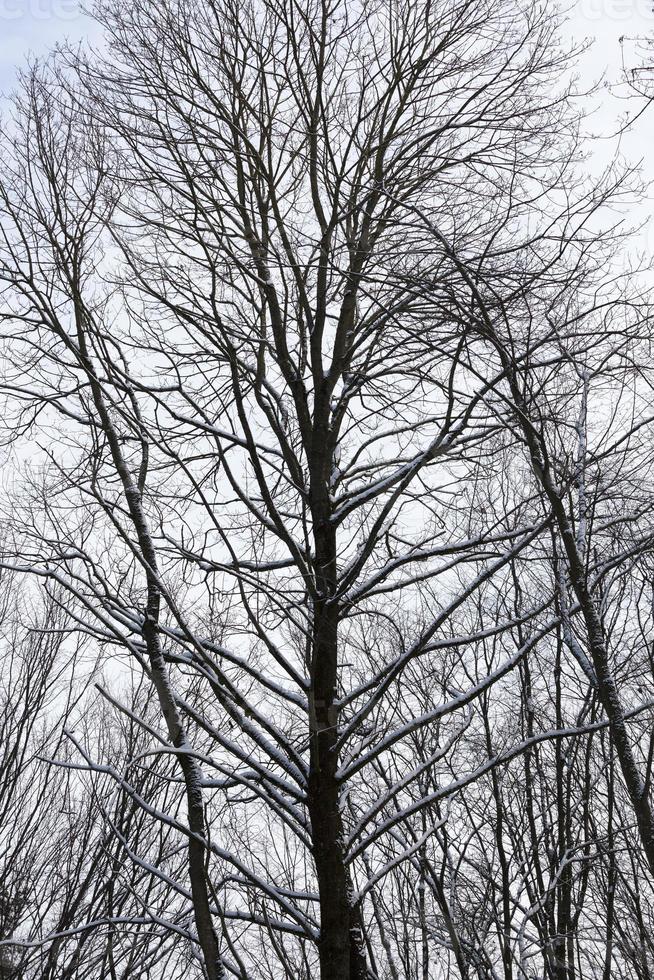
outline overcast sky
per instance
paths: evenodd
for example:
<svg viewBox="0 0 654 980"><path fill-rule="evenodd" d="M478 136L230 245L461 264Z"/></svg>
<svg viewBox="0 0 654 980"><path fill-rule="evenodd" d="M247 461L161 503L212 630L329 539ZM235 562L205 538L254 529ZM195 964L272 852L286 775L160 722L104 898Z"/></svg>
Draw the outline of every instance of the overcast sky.
<svg viewBox="0 0 654 980"><path fill-rule="evenodd" d="M29 54L43 54L58 40L83 38L92 28L91 20L79 11L78 0L0 0L0 91L5 93L12 88L17 68L22 65ZM570 26L572 36L579 41L586 37L594 39L593 51L584 61L583 71L589 82L605 73L611 81L618 75L621 62L621 38L625 38L624 46L627 53L632 46L631 39L649 34L654 36L654 0L569 0L571 13ZM617 101L607 96L607 105L602 113L603 121L617 117L620 107Z"/></svg>
<svg viewBox="0 0 654 980"><path fill-rule="evenodd" d="M571 36L580 43L585 37L594 40L592 49L582 62L581 73L584 84L588 86L602 76L613 82L619 77L623 50L629 64L633 63L636 38L646 36L654 37L654 0L569 0ZM17 70L30 54L43 54L58 40L83 38L93 31L91 20L79 12L78 0L0 0L0 93L5 94L13 87ZM633 162L643 159L643 171L654 179L654 139L651 135L654 111L653 107L622 142L623 153ZM594 133L607 136L615 131L620 115L628 106L606 88L594 101L595 110L589 123ZM653 245L649 252L654 255L654 229L650 229L647 240ZM607 143L606 156L612 152ZM654 198L650 212L654 213Z"/></svg>
<svg viewBox="0 0 654 980"><path fill-rule="evenodd" d="M55 41L66 37L81 38L89 29L89 20L79 12L78 0L0 0L0 86L4 91L10 86L16 70L29 52L42 53ZM597 38L591 67L601 72L607 67L612 74L620 65L620 36L632 37L654 31L654 0L569 0L572 13L571 27L575 36L580 39L586 36Z"/></svg>
<svg viewBox="0 0 654 980"><path fill-rule="evenodd" d="M30 53L42 54L55 42L66 37L81 38L89 28L89 20L80 13L77 0L0 0L0 88L5 94L12 86L16 71Z"/></svg>

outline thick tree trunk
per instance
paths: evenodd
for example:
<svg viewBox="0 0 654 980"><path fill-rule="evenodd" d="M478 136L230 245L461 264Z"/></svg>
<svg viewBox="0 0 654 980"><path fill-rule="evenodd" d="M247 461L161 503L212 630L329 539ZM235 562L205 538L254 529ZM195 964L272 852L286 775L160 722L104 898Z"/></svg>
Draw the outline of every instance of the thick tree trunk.
<svg viewBox="0 0 654 980"><path fill-rule="evenodd" d="M334 598L336 583L336 534L328 519L321 515L315 525L317 599L314 604L313 646L311 670L311 697L310 714L311 740L308 803L312 831L313 853L318 884L321 923L319 949L321 980L366 980L368 975L359 914L353 907L352 883L345 859L345 842L339 784L336 776L338 765L338 715L336 707L338 667L338 608Z"/></svg>

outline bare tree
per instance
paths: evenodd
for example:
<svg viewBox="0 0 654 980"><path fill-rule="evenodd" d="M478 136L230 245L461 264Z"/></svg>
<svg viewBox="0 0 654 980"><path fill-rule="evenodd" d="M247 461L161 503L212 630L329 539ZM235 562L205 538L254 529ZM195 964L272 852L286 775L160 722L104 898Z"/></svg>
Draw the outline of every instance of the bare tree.
<svg viewBox="0 0 654 980"><path fill-rule="evenodd" d="M648 928L632 892L644 856L654 869L650 791L651 613L638 588L652 543L651 509L649 308L633 277L619 276L611 259L621 234L599 223L630 189L630 175L613 168L597 183L581 177L581 121L552 10L527 2L449 0L445 5L275 0L131 4L100 3L107 53L68 52L28 74L5 134L5 170L1 182L4 382L14 437L35 455L5 516L4 566L54 586L76 628L116 670L103 689L114 710L138 729L108 763L100 737L74 741L83 769L115 786L122 814L103 813L102 849L145 874L183 919L166 918L153 897L150 920L183 938L206 976L335 977L576 977L588 904L609 886ZM619 938L614 898L583 962L605 947L601 970L637 960ZM115 691L128 666L151 684L163 725ZM133 847L122 822L159 828L160 853L150 862L139 834ZM103 923L126 924L120 899L105 891ZM185 865L165 870L171 840L184 841ZM92 968L117 976L109 950ZM74 928L75 902L57 931Z"/></svg>

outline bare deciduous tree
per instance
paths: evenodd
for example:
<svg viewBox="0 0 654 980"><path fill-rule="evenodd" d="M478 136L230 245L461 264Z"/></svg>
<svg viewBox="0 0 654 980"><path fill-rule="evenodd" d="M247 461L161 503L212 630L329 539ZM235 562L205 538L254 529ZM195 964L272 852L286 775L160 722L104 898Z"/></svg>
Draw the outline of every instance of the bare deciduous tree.
<svg viewBox="0 0 654 980"><path fill-rule="evenodd" d="M631 175L613 167L597 182L583 177L582 121L552 9L527 2L449 0L445 5L276 0L128 4L111 0L96 9L108 43L105 53L65 52L27 74L4 138L5 164L1 181L4 380L13 439L35 455L5 513L4 567L43 579L105 667L104 697L131 729L105 758L108 720L69 740L92 784L115 787L115 811L95 789L97 854L108 883L126 861L136 877L118 896L108 884L87 905L112 938L103 954L94 938L70 955L108 977L162 969L142 932L146 922L170 933L172 956L187 948L204 977L430 978L443 976L525 978L648 974L647 919L635 882L649 895L654 849L650 780L654 743L646 728L652 704L648 554L652 540L649 306L635 275L619 275L615 257L622 236L610 212L631 190ZM143 672L161 715L117 693L127 668ZM51 938L79 928L75 898ZM120 932L133 926L144 945L133 962ZM623 916L638 922L639 949L627 941Z"/></svg>

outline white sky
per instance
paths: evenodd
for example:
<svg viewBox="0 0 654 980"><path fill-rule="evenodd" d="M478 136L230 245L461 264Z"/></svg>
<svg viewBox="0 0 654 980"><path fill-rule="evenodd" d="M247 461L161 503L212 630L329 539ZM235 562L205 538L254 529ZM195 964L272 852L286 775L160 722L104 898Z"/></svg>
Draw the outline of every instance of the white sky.
<svg viewBox="0 0 654 980"><path fill-rule="evenodd" d="M592 49L583 59L580 67L583 86L589 86L603 76L609 81L616 81L620 74L623 50L628 66L634 63L635 38L648 36L654 39L654 0L567 0L570 12L570 35L577 43L587 38L594 40ZM95 32L91 20L79 11L79 0L0 0L0 94L7 94L13 87L17 70L29 55L43 55L56 41L65 39L76 40ZM651 136L654 111L653 106L621 142L622 153L632 162L642 161L643 174L654 181L654 140ZM594 133L608 136L615 132L620 117L628 107L614 92L604 89L593 101L594 112L589 125ZM600 160L612 154L616 143L597 144L596 151ZM639 210L644 218L654 214L654 190L650 202ZM646 239L649 253L654 257L654 221Z"/></svg>
<svg viewBox="0 0 654 980"><path fill-rule="evenodd" d="M4 94L13 86L16 70L22 65L29 54L43 54L57 41L66 38L77 39L83 37L90 28L89 19L80 13L78 0L0 0L0 91Z"/></svg>
<svg viewBox="0 0 654 980"><path fill-rule="evenodd" d="M30 52L39 54L45 52L52 43L65 37L78 38L89 32L90 22L79 10L79 0L0 0L0 91L11 86L16 69ZM601 74L606 68L612 76L620 66L620 36L633 37L654 34L654 0L568 0L571 17L572 35L579 40L585 37L597 38L594 51L588 62L590 73Z"/></svg>

